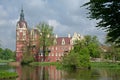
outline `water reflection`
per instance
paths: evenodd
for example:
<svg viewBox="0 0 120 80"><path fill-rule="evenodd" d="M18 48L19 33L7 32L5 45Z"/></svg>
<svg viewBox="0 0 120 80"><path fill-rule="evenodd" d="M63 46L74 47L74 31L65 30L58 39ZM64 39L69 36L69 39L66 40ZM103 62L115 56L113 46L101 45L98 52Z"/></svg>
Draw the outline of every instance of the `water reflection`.
<svg viewBox="0 0 120 80"><path fill-rule="evenodd" d="M4 71L6 70L12 72L10 71L15 72L15 71L17 72L19 76L16 80L120 80L120 69L113 69L101 68L103 69L99 68L95 68L90 70L79 70L69 71L61 70L57 70L55 66L42 66L38 67L26 66L21 66L13 67L6 65L0 65L0 71Z"/></svg>
<svg viewBox="0 0 120 80"><path fill-rule="evenodd" d="M20 66L16 68L16 70L19 75L19 77L15 80L119 80L120 78L120 70L118 69L100 69L100 68L89 70L83 70L69 71L57 70L55 66L43 66L39 67L25 66Z"/></svg>
<svg viewBox="0 0 120 80"><path fill-rule="evenodd" d="M61 80L61 76L60 78L61 74L60 76L61 72L61 71L56 69L56 67L54 66L44 66L38 67L24 66L20 67L22 66L18 66L16 69L17 72L19 76L16 80Z"/></svg>

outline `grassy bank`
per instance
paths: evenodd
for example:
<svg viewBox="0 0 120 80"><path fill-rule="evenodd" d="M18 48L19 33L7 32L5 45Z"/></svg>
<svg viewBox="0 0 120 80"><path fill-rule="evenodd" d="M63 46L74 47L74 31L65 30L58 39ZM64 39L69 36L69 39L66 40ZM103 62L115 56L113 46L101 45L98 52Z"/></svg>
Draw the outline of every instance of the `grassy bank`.
<svg viewBox="0 0 120 80"><path fill-rule="evenodd" d="M31 63L30 64L30 65L37 66L48 66L55 65L55 66L60 64L57 62L33 62Z"/></svg>
<svg viewBox="0 0 120 80"><path fill-rule="evenodd" d="M107 68L116 69L120 69L120 63L116 63L108 62L91 62L90 65L91 63L91 68ZM61 68L62 67L60 63L58 62L34 62L30 63L30 65L35 66L51 66L52 65L58 67L56 68Z"/></svg>
<svg viewBox="0 0 120 80"><path fill-rule="evenodd" d="M14 61L13 59L5 60L1 60L0 58L0 63L6 63Z"/></svg>
<svg viewBox="0 0 120 80"><path fill-rule="evenodd" d="M13 72L7 72L3 71L1 72L0 73L0 80L7 79L15 78L18 77L17 73Z"/></svg>
<svg viewBox="0 0 120 80"><path fill-rule="evenodd" d="M102 68L116 68L120 69L120 63L116 63L108 62L91 62L91 68L95 67Z"/></svg>

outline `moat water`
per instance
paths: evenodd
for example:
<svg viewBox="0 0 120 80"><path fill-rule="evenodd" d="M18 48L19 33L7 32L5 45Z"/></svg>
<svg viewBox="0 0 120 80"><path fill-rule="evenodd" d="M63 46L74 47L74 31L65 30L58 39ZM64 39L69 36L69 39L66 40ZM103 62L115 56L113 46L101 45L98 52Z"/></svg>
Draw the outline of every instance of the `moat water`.
<svg viewBox="0 0 120 80"><path fill-rule="evenodd" d="M115 69L99 68L93 68L90 70L84 70L68 71L56 69L56 67L54 66L43 66L39 67L25 66L12 67L7 65L0 65L0 71L2 70L6 70L12 72L17 72L19 76L18 78L14 79L11 80L120 80L120 69Z"/></svg>

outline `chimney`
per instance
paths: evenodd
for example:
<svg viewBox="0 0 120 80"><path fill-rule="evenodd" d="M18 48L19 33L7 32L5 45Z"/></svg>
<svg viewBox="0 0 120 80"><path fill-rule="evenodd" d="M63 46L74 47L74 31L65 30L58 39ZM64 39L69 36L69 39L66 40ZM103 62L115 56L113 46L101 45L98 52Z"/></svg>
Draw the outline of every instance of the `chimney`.
<svg viewBox="0 0 120 80"><path fill-rule="evenodd" d="M55 38L58 38L58 35L56 33Z"/></svg>
<svg viewBox="0 0 120 80"><path fill-rule="evenodd" d="M68 38L72 37L70 36L72 35L68 34Z"/></svg>

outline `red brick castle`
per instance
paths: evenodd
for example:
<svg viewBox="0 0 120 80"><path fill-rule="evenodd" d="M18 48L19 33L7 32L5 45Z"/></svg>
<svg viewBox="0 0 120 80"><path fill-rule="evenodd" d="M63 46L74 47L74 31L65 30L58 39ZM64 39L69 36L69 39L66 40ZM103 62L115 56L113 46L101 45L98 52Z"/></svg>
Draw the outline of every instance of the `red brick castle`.
<svg viewBox="0 0 120 80"><path fill-rule="evenodd" d="M31 46L30 50L33 55L34 53L34 56L35 60L39 61L43 61L43 54L40 50L40 46L39 41L40 36L38 30L36 29L29 30L31 29L29 29L26 21L25 20L23 10L22 8L20 15L20 18L18 22L17 21L16 30L16 61L21 62L22 59L25 54L26 49L25 48L29 46L30 48ZM45 61L49 62L53 62L60 61L62 57L68 53L72 48L75 40L79 40L85 38L79 34L75 33L73 33L75 34L71 37L69 33L68 37L58 37L56 34L54 41L54 45L50 46L49 48L50 52L48 56L46 56Z"/></svg>

